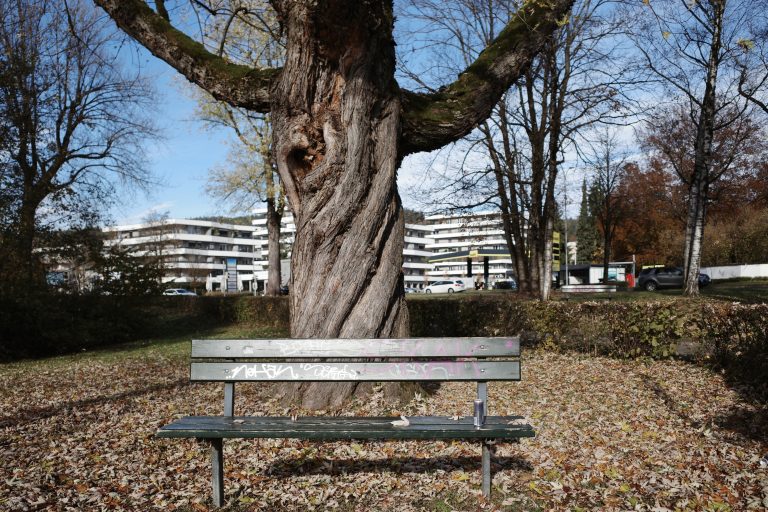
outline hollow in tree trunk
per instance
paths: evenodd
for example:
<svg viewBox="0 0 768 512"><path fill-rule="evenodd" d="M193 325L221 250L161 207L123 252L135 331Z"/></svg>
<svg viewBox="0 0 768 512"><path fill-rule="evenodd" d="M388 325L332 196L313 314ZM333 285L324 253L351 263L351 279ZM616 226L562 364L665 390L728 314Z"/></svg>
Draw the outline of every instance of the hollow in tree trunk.
<svg viewBox="0 0 768 512"><path fill-rule="evenodd" d="M332 3L322 6L299 2L281 2L279 13L284 20L288 43L285 65L274 91L273 129L276 161L295 218L297 233L293 247L290 295L292 316L291 336L298 338L346 338L407 337L408 317L404 299L401 273L404 230L404 217L396 187L396 172L399 162L397 145L401 107L394 78L395 58L391 30L381 31L376 27L392 25L392 12L382 3L375 9L364 3ZM302 407L317 409L337 407L358 389L355 383L332 384L312 383L296 386L287 397L300 398Z"/></svg>

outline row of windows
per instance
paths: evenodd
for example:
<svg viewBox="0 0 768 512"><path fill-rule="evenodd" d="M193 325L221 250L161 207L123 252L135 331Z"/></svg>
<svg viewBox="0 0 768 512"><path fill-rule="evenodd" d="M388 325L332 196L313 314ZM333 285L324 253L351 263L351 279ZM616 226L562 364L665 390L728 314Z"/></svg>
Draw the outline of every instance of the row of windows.
<svg viewBox="0 0 768 512"><path fill-rule="evenodd" d="M249 245L239 245L219 244L204 242L184 242L183 246L184 248L204 250L232 251L237 252L244 252L249 253L254 252L254 247Z"/></svg>

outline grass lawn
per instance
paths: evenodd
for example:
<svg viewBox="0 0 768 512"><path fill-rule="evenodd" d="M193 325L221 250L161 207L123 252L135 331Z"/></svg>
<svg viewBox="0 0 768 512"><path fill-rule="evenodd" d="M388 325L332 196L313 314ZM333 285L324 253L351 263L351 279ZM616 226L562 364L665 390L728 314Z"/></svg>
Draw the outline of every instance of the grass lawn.
<svg viewBox="0 0 768 512"><path fill-rule="evenodd" d="M479 446L468 442L311 443L295 440L227 441L225 469L227 510L340 510L344 511L557 510L765 510L768 506L768 471L759 460L768 453L766 411L727 387L720 376L687 363L626 361L528 351L524 356L522 382L489 384L491 414L524 414L537 430L537 438L497 446L493 503L485 503L480 493ZM56 358L0 365L0 510L207 510L210 505L210 464L205 446L190 440L160 440L152 437L157 428L177 417L190 414L221 414L223 393L219 384L188 384L188 340L160 338L116 349ZM343 413L355 415L470 414L474 384L452 383L400 407L384 403L379 394L352 405ZM282 415L290 412L270 397L270 385L242 385L236 397L240 413ZM276 332L221 329L199 333L203 337L284 336Z"/></svg>

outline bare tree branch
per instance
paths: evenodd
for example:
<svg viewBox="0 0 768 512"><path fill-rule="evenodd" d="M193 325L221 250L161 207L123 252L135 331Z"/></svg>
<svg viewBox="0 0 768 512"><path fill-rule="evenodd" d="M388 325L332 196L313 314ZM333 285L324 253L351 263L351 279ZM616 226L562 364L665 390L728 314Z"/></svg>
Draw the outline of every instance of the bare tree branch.
<svg viewBox="0 0 768 512"><path fill-rule="evenodd" d="M268 68L257 68L231 63L225 59L206 50L204 46L173 27L170 23L141 0L95 0L124 31L136 39L157 57L163 60L180 72L189 80L206 90L215 98L237 106L263 112L270 111L269 89L279 70Z"/></svg>
<svg viewBox="0 0 768 512"><path fill-rule="evenodd" d="M403 125L401 141L403 154L436 149L467 135L483 120L488 117L500 97L520 75L570 8L574 0L557 0L550 2L527 0L499 35L458 78L455 82L435 93L425 94L403 91Z"/></svg>

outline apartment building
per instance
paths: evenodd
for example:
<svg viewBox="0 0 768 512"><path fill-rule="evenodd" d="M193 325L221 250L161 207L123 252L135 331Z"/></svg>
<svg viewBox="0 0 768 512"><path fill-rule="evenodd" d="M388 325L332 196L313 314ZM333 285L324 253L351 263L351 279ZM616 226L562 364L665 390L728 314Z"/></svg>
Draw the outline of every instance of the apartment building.
<svg viewBox="0 0 768 512"><path fill-rule="evenodd" d="M428 261L433 252L426 248L434 241L429 236L432 232L432 228L428 226L413 224L405 224L405 232L403 254L403 263L404 285L407 288L421 289L429 283L430 279L429 274L434 268L433 264Z"/></svg>
<svg viewBox="0 0 768 512"><path fill-rule="evenodd" d="M281 219L280 236L281 258L290 258L291 248L295 239L296 228L293 216L287 209ZM262 253L266 261L268 255L267 238L268 233L267 228L267 208L259 208L252 211L253 218L252 224L255 229L254 237L262 242Z"/></svg>
<svg viewBox="0 0 768 512"><path fill-rule="evenodd" d="M108 227L103 230L107 235L106 245L117 244L138 256L146 255L162 259L166 272L163 284L187 287L204 287L209 291L242 292L253 291L253 285L261 290L267 277L268 259L266 209L258 209L253 212L252 225L230 224L199 220L169 219L148 223ZM428 217L420 224L405 224L403 256L403 270L405 287L421 289L431 282L449 278L463 278L490 284L509 275L512 269L512 263L503 236L500 214L496 212L482 212L462 215L441 215ZM289 211L281 219L281 236L282 282L288 282L290 273L288 261L297 228Z"/></svg>
<svg viewBox="0 0 768 512"><path fill-rule="evenodd" d="M513 270L511 257L505 241L501 213L496 211L489 211L455 215L438 215L426 217L424 227L427 231L426 236L430 241L424 248L433 254L427 260L434 266L427 274L430 281L454 278L471 278L476 282L485 282L491 284L510 275Z"/></svg>
<svg viewBox="0 0 768 512"><path fill-rule="evenodd" d="M513 271L512 262L504 238L500 212L480 212L470 214L429 216L421 223L406 223L403 256L404 287L418 290L435 281L452 278L470 278L474 281L485 282L485 266L488 266L488 284L505 278ZM281 235L281 241L288 251L297 230L289 213L282 218L281 228L287 235ZM264 228L259 232L266 233L266 210L255 210L254 226ZM266 249L266 237L263 245Z"/></svg>
<svg viewBox="0 0 768 512"><path fill-rule="evenodd" d="M148 223L108 227L103 230L107 236L106 246L116 245L129 250L133 255L151 257L161 260L165 270L164 284L186 287L200 287L204 284L206 291L252 291L252 283L266 280L267 274L267 263L261 247L266 248L266 229L261 227L198 220L176 219L166 219Z"/></svg>

